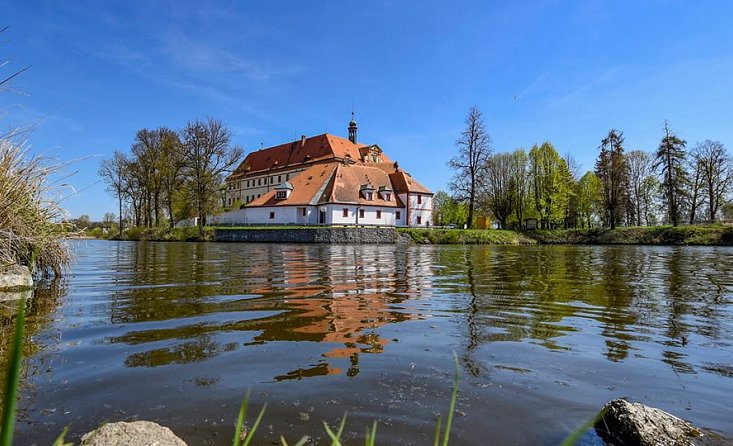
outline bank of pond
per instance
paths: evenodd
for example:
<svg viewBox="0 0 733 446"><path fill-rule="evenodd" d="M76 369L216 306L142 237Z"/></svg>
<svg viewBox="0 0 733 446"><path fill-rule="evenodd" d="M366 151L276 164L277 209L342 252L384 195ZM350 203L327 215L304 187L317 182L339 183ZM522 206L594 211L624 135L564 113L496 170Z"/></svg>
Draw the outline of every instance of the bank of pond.
<svg viewBox="0 0 733 446"><path fill-rule="evenodd" d="M557 229L522 231L490 229L406 228L355 228L333 227L275 226L204 227L201 231L197 228L131 228L124 231L122 235L93 233L97 237L119 240L178 241L245 241L353 243L393 243L526 245L533 244L626 245L733 245L733 226L719 225L689 225L685 226L621 227L613 229L603 228L581 229Z"/></svg>

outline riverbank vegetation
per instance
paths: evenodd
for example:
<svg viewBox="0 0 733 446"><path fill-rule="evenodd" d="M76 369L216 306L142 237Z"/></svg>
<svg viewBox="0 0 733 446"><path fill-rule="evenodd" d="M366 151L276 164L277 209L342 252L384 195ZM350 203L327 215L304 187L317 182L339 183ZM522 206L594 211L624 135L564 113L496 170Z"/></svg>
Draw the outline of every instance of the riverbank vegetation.
<svg viewBox="0 0 733 446"><path fill-rule="evenodd" d="M520 232L509 230L443 229L397 228L398 233L409 235L413 242L420 244L485 244L506 245L533 244L537 243L535 240L526 236Z"/></svg>
<svg viewBox="0 0 733 446"><path fill-rule="evenodd" d="M704 225L676 226L666 225L668 226L644 227L618 227L614 229L562 229L527 231L522 233L542 244L576 244L599 245L617 244L636 245L733 245L733 226L715 225Z"/></svg>
<svg viewBox="0 0 733 446"><path fill-rule="evenodd" d="M600 141L597 158L593 169L583 173L571 154L562 156L550 141L533 145L529 151L519 148L511 152L493 153L481 113L474 107L468 111L465 128L456 143L458 154L447 164L453 169L454 175L449 185L451 194L436 192L433 212L434 224L439 226L453 224L459 227L477 227L476 215L490 216L501 229L525 229L529 220L535 221L538 229L555 229L670 225L712 223L722 219L733 220L733 206L731 194L733 187L733 158L721 142L708 140L696 143L691 147L665 123L659 145L654 151L634 150L627 152L623 132L612 128Z"/></svg>

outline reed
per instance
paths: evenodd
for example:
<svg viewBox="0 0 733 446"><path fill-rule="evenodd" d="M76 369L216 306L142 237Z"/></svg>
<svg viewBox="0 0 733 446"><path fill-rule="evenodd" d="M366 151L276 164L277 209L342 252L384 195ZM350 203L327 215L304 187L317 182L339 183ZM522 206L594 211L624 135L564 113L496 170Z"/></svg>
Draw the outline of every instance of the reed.
<svg viewBox="0 0 733 446"><path fill-rule="evenodd" d="M52 272L58 276L69 263L70 255L63 238L68 234L67 226L61 223L65 214L59 203L60 197L54 195L54 184L51 177L60 174L64 164L52 164L49 159L32 155L24 142L10 135L0 139L0 265L17 263L28 266L31 270L44 274Z"/></svg>

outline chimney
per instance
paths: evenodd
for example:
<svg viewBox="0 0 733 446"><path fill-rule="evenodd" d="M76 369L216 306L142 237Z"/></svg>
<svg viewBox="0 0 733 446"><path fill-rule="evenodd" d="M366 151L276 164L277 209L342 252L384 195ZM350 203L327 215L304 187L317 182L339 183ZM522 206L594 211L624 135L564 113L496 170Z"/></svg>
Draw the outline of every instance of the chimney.
<svg viewBox="0 0 733 446"><path fill-rule="evenodd" d="M301 135L301 148L304 147L306 140L306 135Z"/></svg>

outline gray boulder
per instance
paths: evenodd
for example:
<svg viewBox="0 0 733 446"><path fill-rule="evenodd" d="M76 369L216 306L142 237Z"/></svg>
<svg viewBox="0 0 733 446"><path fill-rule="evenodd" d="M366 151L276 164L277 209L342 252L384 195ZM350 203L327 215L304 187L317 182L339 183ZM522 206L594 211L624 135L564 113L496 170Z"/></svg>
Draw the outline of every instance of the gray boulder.
<svg viewBox="0 0 733 446"><path fill-rule="evenodd" d="M0 266L0 291L17 291L33 288L33 281L31 273L27 267L16 264Z"/></svg>
<svg viewBox="0 0 733 446"><path fill-rule="evenodd" d="M169 429L153 422L145 421L137 421L135 422L124 422L108 423L97 429L84 435L79 446L186 446L185 442L179 438Z"/></svg>
<svg viewBox="0 0 733 446"><path fill-rule="evenodd" d="M602 410L602 415L595 425L596 432L608 445L629 446L635 445L644 446L666 446L671 445L688 446L708 443L701 441L703 432L687 422L659 409L649 407L639 403L633 403L620 399L616 399L607 403Z"/></svg>

